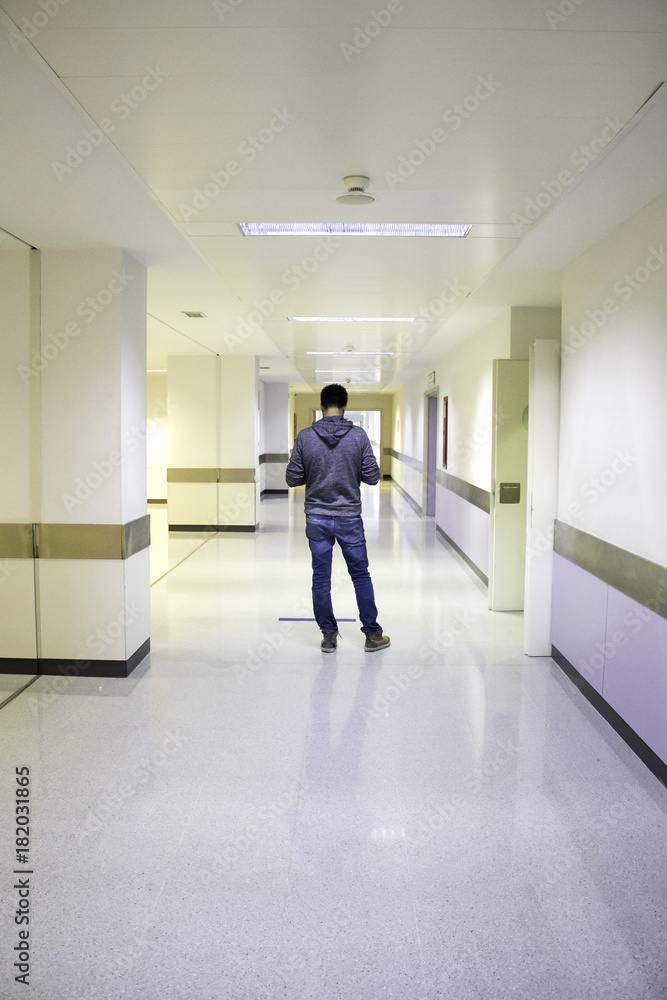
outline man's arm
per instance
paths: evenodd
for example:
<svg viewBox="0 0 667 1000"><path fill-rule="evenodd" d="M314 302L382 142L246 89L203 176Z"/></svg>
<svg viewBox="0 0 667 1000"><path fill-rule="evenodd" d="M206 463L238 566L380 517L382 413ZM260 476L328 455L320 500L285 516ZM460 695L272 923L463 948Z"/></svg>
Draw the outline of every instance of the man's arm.
<svg viewBox="0 0 667 1000"><path fill-rule="evenodd" d="M306 483L306 476L301 449L300 435L297 436L290 460L286 469L286 482L289 487L294 487L302 485Z"/></svg>
<svg viewBox="0 0 667 1000"><path fill-rule="evenodd" d="M373 485L377 484L380 478L380 469L373 453L368 435L364 434L365 439L362 452L361 471L361 481L369 485Z"/></svg>

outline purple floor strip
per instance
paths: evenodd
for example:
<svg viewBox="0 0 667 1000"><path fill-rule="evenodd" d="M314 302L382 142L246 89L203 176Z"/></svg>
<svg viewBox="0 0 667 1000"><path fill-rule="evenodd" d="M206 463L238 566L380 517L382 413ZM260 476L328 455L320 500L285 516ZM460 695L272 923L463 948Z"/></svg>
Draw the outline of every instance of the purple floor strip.
<svg viewBox="0 0 667 1000"><path fill-rule="evenodd" d="M279 618L278 621L303 621L314 622L316 618ZM354 618L350 619L345 618L341 619L337 619L337 621L342 622L354 622L357 620Z"/></svg>

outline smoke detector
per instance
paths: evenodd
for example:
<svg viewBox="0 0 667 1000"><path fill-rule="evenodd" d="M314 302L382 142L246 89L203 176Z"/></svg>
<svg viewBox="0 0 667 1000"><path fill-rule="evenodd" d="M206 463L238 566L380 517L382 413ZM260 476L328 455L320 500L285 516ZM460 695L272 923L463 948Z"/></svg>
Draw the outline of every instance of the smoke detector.
<svg viewBox="0 0 667 1000"><path fill-rule="evenodd" d="M350 205L356 205L369 204L375 202L375 197L365 192L370 180L367 176L354 175L350 175L343 178L343 183L346 188L348 193L337 197L336 201L343 204Z"/></svg>

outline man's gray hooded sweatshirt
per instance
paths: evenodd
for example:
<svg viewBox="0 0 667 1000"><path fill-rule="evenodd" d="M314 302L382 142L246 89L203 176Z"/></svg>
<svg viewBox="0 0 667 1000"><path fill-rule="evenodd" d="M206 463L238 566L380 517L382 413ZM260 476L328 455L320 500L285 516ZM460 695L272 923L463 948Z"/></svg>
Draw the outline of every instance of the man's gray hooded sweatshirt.
<svg viewBox="0 0 667 1000"><path fill-rule="evenodd" d="M304 509L307 515L317 515L333 517L361 517L360 481L373 486L379 481L380 473L367 433L342 416L326 416L299 432L286 473L286 483L291 487L306 484Z"/></svg>

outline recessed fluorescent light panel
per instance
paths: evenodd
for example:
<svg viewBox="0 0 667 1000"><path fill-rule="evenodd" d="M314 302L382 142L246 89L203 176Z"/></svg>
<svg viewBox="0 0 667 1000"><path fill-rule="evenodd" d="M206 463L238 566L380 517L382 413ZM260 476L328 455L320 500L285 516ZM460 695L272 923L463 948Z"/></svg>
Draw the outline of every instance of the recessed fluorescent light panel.
<svg viewBox="0 0 667 1000"><path fill-rule="evenodd" d="M354 351L307 351L306 355L342 356L352 356L350 355L358 356L362 355L369 356L393 356L394 352L384 352L378 351L374 352Z"/></svg>
<svg viewBox="0 0 667 1000"><path fill-rule="evenodd" d="M343 222L339 223L237 223L244 236L309 236L313 235L386 236L400 237L405 236L428 237L465 237L472 228L471 224L387 223L363 223Z"/></svg>
<svg viewBox="0 0 667 1000"><path fill-rule="evenodd" d="M288 321L307 322L334 322L339 323L362 322L392 322L411 323L415 321L415 317L312 317L306 317L294 316L292 317L287 317Z"/></svg>

